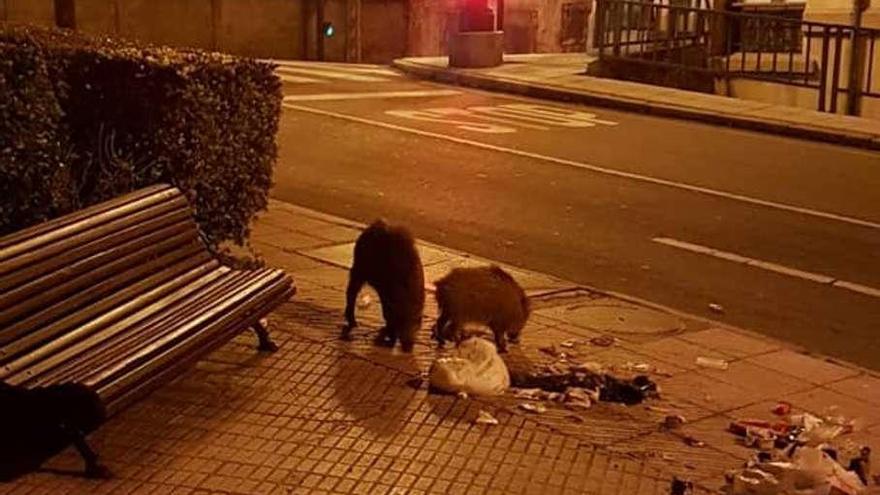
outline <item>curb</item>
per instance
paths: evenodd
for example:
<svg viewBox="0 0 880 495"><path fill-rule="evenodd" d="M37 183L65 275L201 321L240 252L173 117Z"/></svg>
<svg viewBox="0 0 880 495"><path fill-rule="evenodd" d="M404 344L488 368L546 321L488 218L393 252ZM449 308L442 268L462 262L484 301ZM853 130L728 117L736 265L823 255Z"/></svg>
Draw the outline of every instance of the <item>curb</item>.
<svg viewBox="0 0 880 495"><path fill-rule="evenodd" d="M461 70L443 68L414 63L401 58L392 62L392 66L405 73L421 78L449 84L556 101L602 107L664 117L695 121L721 126L761 132L808 140L880 151L880 136L860 135L803 126L792 123L767 121L736 114L724 114L698 108L638 100L607 94L573 90L538 84L470 73Z"/></svg>
<svg viewBox="0 0 880 495"><path fill-rule="evenodd" d="M488 261L510 266L522 271L544 275L568 284L568 288L581 289L656 311L662 312L681 318L689 319L745 336L773 343L782 348L862 373L868 376L880 378L880 372L830 356L825 355L811 351L801 346L753 331L715 320L709 317L692 314L638 297L574 282L519 266L509 264L483 257L477 257ZM363 223L346 219L294 204L272 198L272 202L289 210L322 221L348 227L362 229L367 226ZM468 253L424 240L418 238L418 242L432 248L458 255L469 255ZM327 261L309 256L304 253L296 252L301 255L330 266L339 266Z"/></svg>

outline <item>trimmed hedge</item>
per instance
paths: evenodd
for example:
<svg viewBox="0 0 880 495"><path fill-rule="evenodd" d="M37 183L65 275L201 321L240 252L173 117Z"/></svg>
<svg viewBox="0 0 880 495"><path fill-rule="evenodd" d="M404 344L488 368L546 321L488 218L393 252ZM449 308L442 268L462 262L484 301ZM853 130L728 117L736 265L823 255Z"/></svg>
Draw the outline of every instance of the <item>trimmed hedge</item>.
<svg viewBox="0 0 880 495"><path fill-rule="evenodd" d="M277 149L275 142L282 101L281 84L271 65L216 53L135 45L131 42L90 37L66 31L10 27L0 30L0 39L30 53L35 49L42 55L62 114L58 132L70 142L72 151L68 161L77 207L86 206L158 182L168 182L185 191L195 207L196 218L207 242L214 248L227 239L243 245L247 238L249 221L266 206ZM46 183L32 184L39 196L45 194ZM0 160L0 171L8 166Z"/></svg>
<svg viewBox="0 0 880 495"><path fill-rule="evenodd" d="M44 221L69 208L71 199L68 176L65 167L63 133L59 133L61 112L49 79L45 62L36 48L29 46L18 46L0 42L0 175L0 234L17 226L24 226Z"/></svg>

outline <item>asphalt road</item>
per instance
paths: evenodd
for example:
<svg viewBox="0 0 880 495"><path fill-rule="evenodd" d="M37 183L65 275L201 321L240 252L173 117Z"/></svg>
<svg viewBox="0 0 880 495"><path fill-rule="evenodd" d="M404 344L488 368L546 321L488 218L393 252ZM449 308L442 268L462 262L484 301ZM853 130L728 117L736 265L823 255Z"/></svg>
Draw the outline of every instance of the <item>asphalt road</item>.
<svg viewBox="0 0 880 495"><path fill-rule="evenodd" d="M366 223L379 216L406 224L423 239L604 289L629 294L691 313L711 317L880 370L880 157L877 153L670 119L514 97L405 79L375 67L346 68L322 65L320 73L308 73L309 67L293 68L288 77L273 197ZM724 307L723 315L710 310L710 303Z"/></svg>

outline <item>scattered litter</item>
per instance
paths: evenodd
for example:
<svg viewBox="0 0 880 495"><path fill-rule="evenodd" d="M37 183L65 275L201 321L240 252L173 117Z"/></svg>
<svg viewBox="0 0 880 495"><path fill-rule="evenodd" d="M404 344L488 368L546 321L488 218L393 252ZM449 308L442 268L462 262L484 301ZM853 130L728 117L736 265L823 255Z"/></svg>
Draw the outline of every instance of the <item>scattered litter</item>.
<svg viewBox="0 0 880 495"><path fill-rule="evenodd" d="M544 392L541 388L529 388L527 389L514 389L514 394L517 399L528 400L542 400Z"/></svg>
<svg viewBox="0 0 880 495"><path fill-rule="evenodd" d="M563 354L561 351L557 349L555 345L540 347L538 350L552 357L558 358L562 356Z"/></svg>
<svg viewBox="0 0 880 495"><path fill-rule="evenodd" d="M496 425L500 424L498 420L488 412L484 410L479 410L478 416L475 420L476 425L477 424Z"/></svg>
<svg viewBox="0 0 880 495"><path fill-rule="evenodd" d="M591 393L584 389L571 387L565 393L565 402L567 406L578 409L588 409L592 407L593 397Z"/></svg>
<svg viewBox="0 0 880 495"><path fill-rule="evenodd" d="M461 391L457 393L457 396L459 399L466 400L469 398L468 393L464 391Z"/></svg>
<svg viewBox="0 0 880 495"><path fill-rule="evenodd" d="M686 423L686 419L680 415L669 415L664 418L662 425L665 429L672 430L676 430L682 427Z"/></svg>
<svg viewBox="0 0 880 495"><path fill-rule="evenodd" d="M372 303L372 298L370 294L364 293L359 299L356 306L360 309L365 309L370 307Z"/></svg>
<svg viewBox="0 0 880 495"><path fill-rule="evenodd" d="M855 428L855 422L841 416L817 416L809 413L793 414L791 403L780 401L771 410L775 416L774 420L742 419L730 423L728 430L740 437L745 445L760 451L741 469L727 473L727 495L867 495L871 479L870 466L871 447L861 446L847 439L832 444L839 436L853 432ZM855 452L855 456L845 461L846 455Z"/></svg>
<svg viewBox="0 0 880 495"><path fill-rule="evenodd" d="M719 314L723 314L725 312L724 308L720 304L714 303L710 303L708 306L710 310L714 312Z"/></svg>
<svg viewBox="0 0 880 495"><path fill-rule="evenodd" d="M685 435L687 436L682 437L683 442L687 445L691 447L696 447L698 448L705 447L706 443L689 435Z"/></svg>
<svg viewBox="0 0 880 495"><path fill-rule="evenodd" d="M803 447L795 450L787 459L772 460L764 457L756 462L751 460L744 468L727 474L727 492L731 495L793 495L797 494L816 495L859 495L866 488L857 474L847 471L827 453L818 448Z"/></svg>
<svg viewBox="0 0 880 495"><path fill-rule="evenodd" d="M646 405L646 410L653 412L661 413L666 414L670 413L672 411L668 408L664 407L649 405L647 407Z"/></svg>
<svg viewBox="0 0 880 495"><path fill-rule="evenodd" d="M656 395L657 387L647 376L641 375L635 377L630 381L617 378L610 375L605 375L605 381L604 386L600 388L600 400L608 402L612 402L621 403L627 405L635 405L644 401L647 397Z"/></svg>
<svg viewBox="0 0 880 495"><path fill-rule="evenodd" d="M520 408L533 413L540 414L544 413L548 410L543 404L537 403L539 404L525 403L520 403L519 406Z"/></svg>
<svg viewBox="0 0 880 495"><path fill-rule="evenodd" d="M576 372L585 372L597 374L604 374L606 370L605 366L600 363L591 361L573 365L571 369Z"/></svg>
<svg viewBox="0 0 880 495"><path fill-rule="evenodd" d="M591 338L589 342L593 345L599 347L608 347L613 346L616 342L616 338L612 336L602 335L604 336L595 337Z"/></svg>
<svg viewBox="0 0 880 495"><path fill-rule="evenodd" d="M670 488L670 495L689 495L693 493L693 483L689 481L682 480L674 476Z"/></svg>
<svg viewBox="0 0 880 495"><path fill-rule="evenodd" d="M570 340L569 341L565 341L561 343L560 344L561 347L569 348L573 348L575 346L575 342Z"/></svg>
<svg viewBox="0 0 880 495"><path fill-rule="evenodd" d="M493 343L481 338L471 338L462 342L455 350L453 356L437 359L432 366L429 373L430 383L433 388L452 393L464 392L468 394L484 396L499 395L505 392L510 386L510 376L506 365L499 355Z"/></svg>
<svg viewBox="0 0 880 495"><path fill-rule="evenodd" d="M725 360L700 356L696 358L696 364L701 367L714 369L719 370L727 370L729 367L729 363Z"/></svg>
<svg viewBox="0 0 880 495"><path fill-rule="evenodd" d="M625 362L621 367L622 370L642 373L646 373L652 371L652 366L646 363L641 363Z"/></svg>
<svg viewBox="0 0 880 495"><path fill-rule="evenodd" d="M870 457L871 451L870 447L865 446L860 449L859 455L851 460L849 465L848 470L856 474L863 484L868 485L870 476Z"/></svg>
<svg viewBox="0 0 880 495"><path fill-rule="evenodd" d="M552 400L560 402L577 402L576 407L589 407L597 401L615 402L627 405L634 405L659 395L658 386L646 374L640 374L631 378L621 378L609 373L602 364L594 362L578 363L557 362L545 366L539 371L529 373L517 374L513 377L513 385L521 390L514 393L522 394L519 398L530 400ZM571 389L580 389L572 394L579 397L589 397L590 402L571 397ZM643 370L643 366L633 365L630 369ZM540 389L541 393L531 389ZM556 392L563 395L551 395Z"/></svg>
<svg viewBox="0 0 880 495"><path fill-rule="evenodd" d="M789 403L783 401L776 404L772 410L773 414L780 416L786 416L790 414L793 406Z"/></svg>

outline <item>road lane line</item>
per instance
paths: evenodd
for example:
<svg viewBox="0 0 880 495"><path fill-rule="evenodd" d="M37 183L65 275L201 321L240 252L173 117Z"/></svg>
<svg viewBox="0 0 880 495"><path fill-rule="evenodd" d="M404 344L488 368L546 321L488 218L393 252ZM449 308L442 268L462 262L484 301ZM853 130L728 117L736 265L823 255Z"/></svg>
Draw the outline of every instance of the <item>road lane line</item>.
<svg viewBox="0 0 880 495"><path fill-rule="evenodd" d="M276 69L276 73L295 74L302 74L308 76L312 76L351 81L364 82L386 82L390 80L386 78L352 73L341 70L336 70L329 68L311 68L301 67L281 66Z"/></svg>
<svg viewBox="0 0 880 495"><path fill-rule="evenodd" d="M387 98L410 98L425 97L448 96L458 95L462 92L453 90L417 90L413 91L379 92L326 93L320 94L288 95L284 97L284 102L295 101L326 101Z"/></svg>
<svg viewBox="0 0 880 495"><path fill-rule="evenodd" d="M279 68L287 67L300 68L311 68L335 70L340 70L348 72L370 74L380 75L401 78L402 74L384 66L365 64L354 64L319 62L276 61L268 60L267 63L272 63L279 66Z"/></svg>
<svg viewBox="0 0 880 495"><path fill-rule="evenodd" d="M286 82L299 84L304 83L317 83L322 81L317 79L291 75L287 74L276 74L282 81Z"/></svg>
<svg viewBox="0 0 880 495"><path fill-rule="evenodd" d="M880 223L859 218L771 201L734 193L654 177L645 175L617 170L586 163L533 153L512 148L508 148L443 134L411 128L389 123L299 105L285 104L286 108L303 112L321 115L426 137L438 139L478 148L557 164L617 177L669 187L778 210L797 213L808 216L880 230Z"/></svg>
<svg viewBox="0 0 880 495"><path fill-rule="evenodd" d="M876 298L880 298L880 290L872 287L837 279L827 275L806 271L771 262L761 260L697 244L665 237L652 238L653 242L698 254L705 255L741 264L816 283L822 285L826 285L870 296Z"/></svg>

